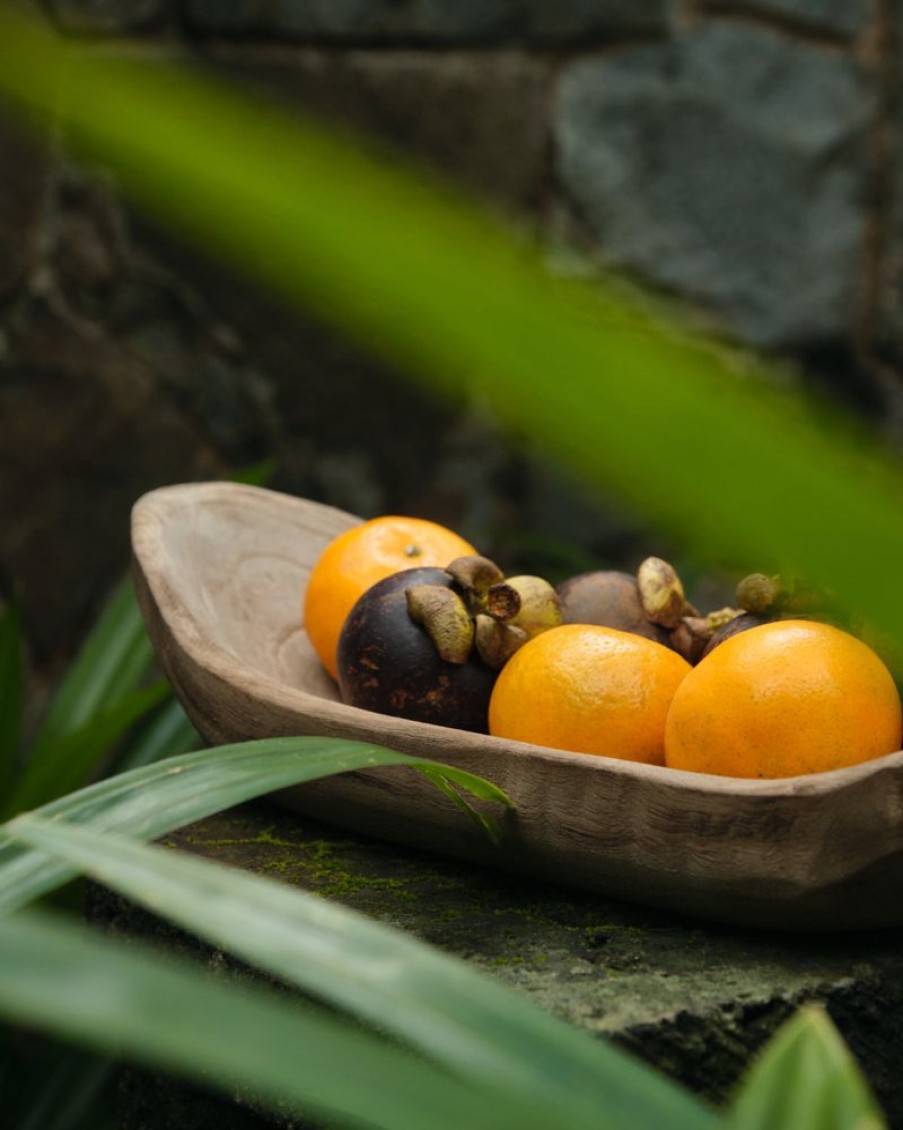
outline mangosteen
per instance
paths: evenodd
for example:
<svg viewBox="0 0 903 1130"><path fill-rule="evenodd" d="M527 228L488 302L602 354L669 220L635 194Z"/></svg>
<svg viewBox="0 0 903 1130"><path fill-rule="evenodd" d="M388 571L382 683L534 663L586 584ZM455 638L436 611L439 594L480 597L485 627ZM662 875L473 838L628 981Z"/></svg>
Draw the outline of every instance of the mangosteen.
<svg viewBox="0 0 903 1130"><path fill-rule="evenodd" d="M702 658L710 654L717 646L733 636L751 628L770 622L774 617L758 613L746 612L741 612L715 627L702 653Z"/></svg>
<svg viewBox="0 0 903 1130"><path fill-rule="evenodd" d="M577 575L559 584L557 588L564 623L594 624L636 634L666 646L670 646L670 633L666 628L651 621L644 609L637 578L629 573L612 570L601 570Z"/></svg>
<svg viewBox="0 0 903 1130"><path fill-rule="evenodd" d="M436 586L449 591L449 599L436 601L440 621L447 616L454 636L462 625L461 610L473 636L473 625L451 575L443 569L422 567L396 573L381 580L361 596L352 609L341 631L337 654L340 693L345 703L380 713L478 732L488 731L488 704L497 673L482 661L474 648L443 647L421 622L420 603L413 597L436 596ZM443 658L441 652L454 658Z"/></svg>

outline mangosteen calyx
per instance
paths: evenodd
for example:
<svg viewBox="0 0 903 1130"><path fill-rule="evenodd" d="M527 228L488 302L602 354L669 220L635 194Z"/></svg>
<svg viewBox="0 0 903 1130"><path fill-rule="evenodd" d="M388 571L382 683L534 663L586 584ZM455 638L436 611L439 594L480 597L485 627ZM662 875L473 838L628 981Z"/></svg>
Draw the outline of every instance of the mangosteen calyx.
<svg viewBox="0 0 903 1130"><path fill-rule="evenodd" d="M474 623L462 598L455 591L440 584L414 584L405 591L408 612L412 620L426 630L440 658L452 664L464 664L470 656L474 641Z"/></svg>

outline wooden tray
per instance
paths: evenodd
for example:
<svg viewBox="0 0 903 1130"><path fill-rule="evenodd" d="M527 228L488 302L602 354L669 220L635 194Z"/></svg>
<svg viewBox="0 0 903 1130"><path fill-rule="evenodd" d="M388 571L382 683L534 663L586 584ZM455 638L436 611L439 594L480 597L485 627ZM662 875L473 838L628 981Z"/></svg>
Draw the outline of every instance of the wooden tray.
<svg viewBox="0 0 903 1130"><path fill-rule="evenodd" d="M340 736L378 743L419 756L439 759L487 777L511 794L517 809L498 814L503 842L496 848L439 793L409 769L396 767L345 774L278 794L279 803L350 829L589 890L723 921L793 929L868 928L903 924L903 751L857 767L780 781L745 781L585 756L384 716L345 706L308 644L301 622L302 595L311 567L330 538L360 520L335 509L262 489L233 484L207 483L166 487L143 496L134 507L132 533L137 592L156 652L190 718L211 743L293 734Z"/></svg>

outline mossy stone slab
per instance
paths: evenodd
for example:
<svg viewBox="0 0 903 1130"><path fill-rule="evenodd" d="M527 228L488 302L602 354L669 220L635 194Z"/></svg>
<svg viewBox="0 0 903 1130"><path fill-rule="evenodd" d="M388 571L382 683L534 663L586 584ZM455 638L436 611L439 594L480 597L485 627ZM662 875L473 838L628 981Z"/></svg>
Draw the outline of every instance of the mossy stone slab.
<svg viewBox="0 0 903 1130"><path fill-rule="evenodd" d="M903 931L836 935L785 935L717 926L426 855L345 833L261 802L216 815L165 838L169 846L308 889L409 932L449 952L527 995L539 1006L635 1052L639 1057L717 1103L724 1101L761 1043L804 1002L822 1001L861 1062L893 1127L903 1128L903 1079L898 1067L903 1049ZM122 1130L190 1130L194 1127L299 1126L294 1122L270 1121L154 1077L136 1074L128 1079ZM149 936L179 948L196 946L165 924L94 888L89 901L89 915L112 929ZM209 959L220 967L225 959L214 952Z"/></svg>

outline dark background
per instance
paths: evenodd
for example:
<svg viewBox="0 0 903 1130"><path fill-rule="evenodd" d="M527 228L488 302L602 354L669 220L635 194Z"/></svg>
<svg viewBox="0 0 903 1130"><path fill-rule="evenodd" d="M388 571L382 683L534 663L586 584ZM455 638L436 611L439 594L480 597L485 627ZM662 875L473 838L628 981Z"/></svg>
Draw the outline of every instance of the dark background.
<svg viewBox="0 0 903 1130"><path fill-rule="evenodd" d="M33 6L66 33L122 51L190 60L356 130L376 148L414 156L465 187L548 253L552 268L589 274L610 265L680 304L697 323L742 345L778 356L815 387L841 399L893 445L901 434L903 183L897 43L903 5L896 0L546 0L271 0L61 0ZM273 466L269 485L361 513L414 512L450 524L503 563L561 576L596 563L634 565L642 555L669 550L610 499L589 499L498 427L475 394L440 405L302 312L291 310L132 215L104 170L75 165L49 140L37 145L0 120L0 583L23 594L33 668L52 674L76 642L127 561L129 507L142 492L168 482L232 475L265 459Z"/></svg>

